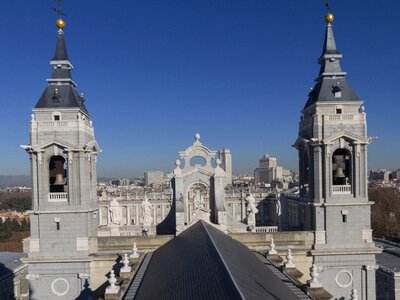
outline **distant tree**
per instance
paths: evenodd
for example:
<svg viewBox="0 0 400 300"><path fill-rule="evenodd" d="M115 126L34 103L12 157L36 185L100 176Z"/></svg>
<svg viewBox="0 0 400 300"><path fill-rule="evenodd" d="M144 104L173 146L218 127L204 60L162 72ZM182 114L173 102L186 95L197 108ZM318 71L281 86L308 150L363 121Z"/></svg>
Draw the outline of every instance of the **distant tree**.
<svg viewBox="0 0 400 300"><path fill-rule="evenodd" d="M27 219L23 219L21 222L21 230L19 231L25 232L30 231L30 224L25 220Z"/></svg>
<svg viewBox="0 0 400 300"><path fill-rule="evenodd" d="M9 249L14 249L14 251L21 251L20 243L22 243L22 238L29 236L30 226L28 222L24 218L21 222L21 224L16 220L7 219L3 222L0 221L0 251L7 251L8 245L6 248L2 247L5 243L9 243L19 245L16 249L14 246Z"/></svg>
<svg viewBox="0 0 400 300"><path fill-rule="evenodd" d="M394 189L390 188L377 188L375 189L369 189L369 200L375 202L372 208L372 212L371 223L374 235L376 236L389 238L390 237L400 238L400 196L399 192Z"/></svg>
<svg viewBox="0 0 400 300"><path fill-rule="evenodd" d="M31 197L31 193L8 192L7 192L0 192L0 210L15 210L21 212L23 212L31 209L31 204L32 202Z"/></svg>
<svg viewBox="0 0 400 300"><path fill-rule="evenodd" d="M13 231L12 232L11 223L9 220L5 220L7 221L0 223L0 242L8 240L11 236Z"/></svg>

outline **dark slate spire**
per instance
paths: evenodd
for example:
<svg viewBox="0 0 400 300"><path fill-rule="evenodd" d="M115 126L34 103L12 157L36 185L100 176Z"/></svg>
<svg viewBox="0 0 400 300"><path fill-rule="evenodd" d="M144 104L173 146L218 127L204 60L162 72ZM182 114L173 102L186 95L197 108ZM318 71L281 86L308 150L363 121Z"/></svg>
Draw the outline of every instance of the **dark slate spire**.
<svg viewBox="0 0 400 300"><path fill-rule="evenodd" d="M337 50L333 32L332 26L329 22L327 25L325 37L325 41L324 42L322 55L329 54L339 54L341 53Z"/></svg>
<svg viewBox="0 0 400 300"><path fill-rule="evenodd" d="M47 79L48 85L34 108L79 108L87 113L87 110L84 104L84 98L78 94L76 89L77 85L72 79L71 72L73 66L69 60L67 49L62 28L64 27L64 22L60 23L58 19L57 25L59 29L57 39L55 54L50 63L52 67L52 74L51 78Z"/></svg>
<svg viewBox="0 0 400 300"><path fill-rule="evenodd" d="M328 23L326 30L325 39L323 47L323 51L318 61L321 66L319 76L325 76L323 77L332 76L344 76L347 74L343 72L342 73L340 65L340 61L343 55L337 50L333 32L332 25Z"/></svg>
<svg viewBox="0 0 400 300"><path fill-rule="evenodd" d="M314 87L309 94L309 97L305 107L306 108L314 103L318 101L355 101L360 100L359 98L347 82L345 78L347 72L343 72L340 65L340 62L342 55L337 49L332 27L331 23L333 20L333 15L328 14L325 19L327 23L326 31L322 54L318 60L318 64L320 64L320 69L319 74L315 81L316 83Z"/></svg>
<svg viewBox="0 0 400 300"><path fill-rule="evenodd" d="M55 54L52 60L69 60L66 46L62 29L60 29L59 32L57 39L56 49Z"/></svg>

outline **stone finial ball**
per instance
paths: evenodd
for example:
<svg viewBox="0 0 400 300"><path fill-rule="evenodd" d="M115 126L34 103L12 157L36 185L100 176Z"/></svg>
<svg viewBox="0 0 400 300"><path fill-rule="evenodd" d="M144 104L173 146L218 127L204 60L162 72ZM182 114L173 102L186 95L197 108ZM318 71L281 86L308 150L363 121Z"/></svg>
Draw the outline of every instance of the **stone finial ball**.
<svg viewBox="0 0 400 300"><path fill-rule="evenodd" d="M199 140L200 138L200 134L198 133L196 133L195 136L194 136L196 140Z"/></svg>
<svg viewBox="0 0 400 300"><path fill-rule="evenodd" d="M177 159L175 162L175 164L177 167L180 166L181 163L180 160Z"/></svg>
<svg viewBox="0 0 400 300"><path fill-rule="evenodd" d="M334 20L334 15L331 13L327 13L325 16L325 21L327 24L331 24Z"/></svg>
<svg viewBox="0 0 400 300"><path fill-rule="evenodd" d="M56 22L56 24L57 28L62 29L66 26L65 25L64 19L63 21L60 17Z"/></svg>
<svg viewBox="0 0 400 300"><path fill-rule="evenodd" d="M221 161L218 157L216 160L216 164L217 166L221 165Z"/></svg>

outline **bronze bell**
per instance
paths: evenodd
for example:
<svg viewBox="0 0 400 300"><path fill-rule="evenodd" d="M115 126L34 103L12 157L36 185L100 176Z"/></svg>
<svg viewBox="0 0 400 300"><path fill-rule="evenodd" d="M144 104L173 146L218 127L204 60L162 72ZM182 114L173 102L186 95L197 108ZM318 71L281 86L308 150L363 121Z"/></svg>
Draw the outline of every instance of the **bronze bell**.
<svg viewBox="0 0 400 300"><path fill-rule="evenodd" d="M54 185L64 185L64 175L61 173L57 173L55 176L55 180Z"/></svg>
<svg viewBox="0 0 400 300"><path fill-rule="evenodd" d="M335 176L333 177L338 178L344 178L345 176L344 171L343 173L343 168L341 167L337 167L336 169Z"/></svg>

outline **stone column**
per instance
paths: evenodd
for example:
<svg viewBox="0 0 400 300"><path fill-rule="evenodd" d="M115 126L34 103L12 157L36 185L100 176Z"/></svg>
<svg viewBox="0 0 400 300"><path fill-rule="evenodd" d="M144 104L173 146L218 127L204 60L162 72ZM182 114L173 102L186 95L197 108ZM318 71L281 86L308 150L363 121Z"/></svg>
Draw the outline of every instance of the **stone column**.
<svg viewBox="0 0 400 300"><path fill-rule="evenodd" d="M157 206L159 205L154 204L153 207L153 224L157 224L157 216L156 214L157 210Z"/></svg>
<svg viewBox="0 0 400 300"><path fill-rule="evenodd" d="M100 205L99 210L98 216L99 220L98 222L99 226L102 226L102 208Z"/></svg>
<svg viewBox="0 0 400 300"><path fill-rule="evenodd" d="M131 221L130 214L130 206L126 206L126 225L130 225Z"/></svg>
<svg viewBox="0 0 400 300"><path fill-rule="evenodd" d="M241 220L244 220L246 216L246 210L245 201L243 197L243 196L242 194L241 205Z"/></svg>
<svg viewBox="0 0 400 300"><path fill-rule="evenodd" d="M321 156L322 152L320 146L315 146L313 149L313 165L314 177L312 182L313 186L313 191L314 193L312 195L316 201L316 202L320 203L322 199L322 180L321 182L322 176L322 163Z"/></svg>
<svg viewBox="0 0 400 300"><path fill-rule="evenodd" d="M162 215L162 220L166 219L165 218L165 204L163 204L161 205Z"/></svg>
<svg viewBox="0 0 400 300"><path fill-rule="evenodd" d="M32 189L32 195L33 205L32 209L35 210L37 209L38 205L38 194L37 196L38 188L37 168L37 157L35 153L30 153L31 168L32 184L33 184Z"/></svg>
<svg viewBox="0 0 400 300"><path fill-rule="evenodd" d="M325 176L323 184L324 184L324 192L323 197L330 197L331 195L332 190L331 185L331 162L330 149L330 145L326 145L325 143L324 147L324 151L325 161L324 160L325 166Z"/></svg>

